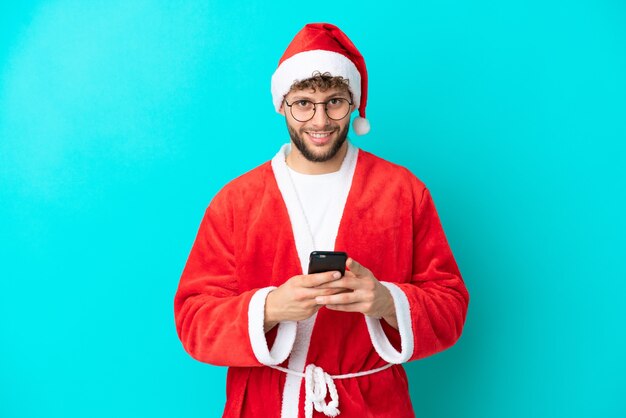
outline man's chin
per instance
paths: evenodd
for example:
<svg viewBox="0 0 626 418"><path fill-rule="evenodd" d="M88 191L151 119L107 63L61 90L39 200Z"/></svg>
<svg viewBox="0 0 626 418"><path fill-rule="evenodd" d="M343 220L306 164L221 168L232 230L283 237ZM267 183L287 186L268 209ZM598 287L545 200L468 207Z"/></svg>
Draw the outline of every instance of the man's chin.
<svg viewBox="0 0 626 418"><path fill-rule="evenodd" d="M326 162L333 159L338 153L341 148L341 144L336 144L338 143L334 142L326 145L322 147L314 147L314 149L308 149L308 153L304 156L310 161L315 162Z"/></svg>
<svg viewBox="0 0 626 418"><path fill-rule="evenodd" d="M308 149L306 154L303 153L306 159L312 162L325 162L330 160L337 154L332 152L332 149L324 150L315 149L315 150Z"/></svg>

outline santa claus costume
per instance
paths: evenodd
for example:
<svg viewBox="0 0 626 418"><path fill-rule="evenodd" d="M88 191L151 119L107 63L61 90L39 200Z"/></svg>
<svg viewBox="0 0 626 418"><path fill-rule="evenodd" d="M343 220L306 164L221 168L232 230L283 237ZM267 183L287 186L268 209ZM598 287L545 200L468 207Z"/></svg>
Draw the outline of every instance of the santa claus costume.
<svg viewBox="0 0 626 418"><path fill-rule="evenodd" d="M430 193L423 183L407 170L350 145L340 169L333 178L338 191L327 208L323 220L327 234L317 235L311 226L293 174L285 161L291 145L284 145L273 159L229 183L215 196L206 211L179 284L174 306L178 335L189 354L199 361L229 367L224 417L392 417L397 418L414 416L402 363L432 355L454 344L462 333L469 297L438 218ZM341 312L322 308L308 320L283 323L264 333L264 311L267 294L293 276L307 273L309 254L315 250L341 250L367 268L392 293L398 325L397 331L383 320L358 313ZM309 78L314 71L347 77L360 114L356 130L363 134L370 128L365 116L367 81L364 61L352 43L337 27L326 24L307 25L296 37L281 60L271 83L276 110L294 80Z"/></svg>

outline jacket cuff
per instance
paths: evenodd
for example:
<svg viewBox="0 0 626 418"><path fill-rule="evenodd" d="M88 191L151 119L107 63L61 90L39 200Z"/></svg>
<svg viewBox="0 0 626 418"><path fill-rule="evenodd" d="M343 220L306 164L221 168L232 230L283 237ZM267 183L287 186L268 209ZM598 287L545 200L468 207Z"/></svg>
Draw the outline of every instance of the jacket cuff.
<svg viewBox="0 0 626 418"><path fill-rule="evenodd" d="M266 287L256 291L250 301L248 311L248 331L252 349L257 360L264 365L277 365L285 361L290 354L296 337L297 322L293 321L286 321L279 323L275 340L270 351L264 330L265 303L268 293L277 287Z"/></svg>
<svg viewBox="0 0 626 418"><path fill-rule="evenodd" d="M381 282L390 292L394 302L401 342L400 341L401 351L399 352L392 345L384 331L381 324L381 320L373 317L365 316L366 323L373 346L381 358L389 363L398 364L406 362L412 357L414 349L414 335L412 325L409 302L404 292L397 285L387 282Z"/></svg>

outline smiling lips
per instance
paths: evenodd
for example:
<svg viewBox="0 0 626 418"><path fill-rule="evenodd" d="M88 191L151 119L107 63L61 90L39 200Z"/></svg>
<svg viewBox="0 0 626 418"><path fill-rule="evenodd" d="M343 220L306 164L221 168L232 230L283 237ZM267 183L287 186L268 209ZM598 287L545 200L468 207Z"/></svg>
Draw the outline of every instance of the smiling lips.
<svg viewBox="0 0 626 418"><path fill-rule="evenodd" d="M313 143L317 145L323 145L327 143L331 138L332 135L334 131L330 130L332 131L321 131L317 132L313 131L306 131L307 136L308 136Z"/></svg>

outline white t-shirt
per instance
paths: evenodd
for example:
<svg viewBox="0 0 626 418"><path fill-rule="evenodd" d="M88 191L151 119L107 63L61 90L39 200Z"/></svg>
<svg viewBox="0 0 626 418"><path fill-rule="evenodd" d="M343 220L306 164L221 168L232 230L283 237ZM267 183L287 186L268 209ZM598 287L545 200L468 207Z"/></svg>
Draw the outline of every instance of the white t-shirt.
<svg viewBox="0 0 626 418"><path fill-rule="evenodd" d="M334 250L334 242L337 232L336 227L341 219L336 219L338 214L342 214L344 201L340 198L344 185L341 171L326 174L312 175L299 173L288 167L289 173L293 181L298 197L314 238L315 250L330 251Z"/></svg>

